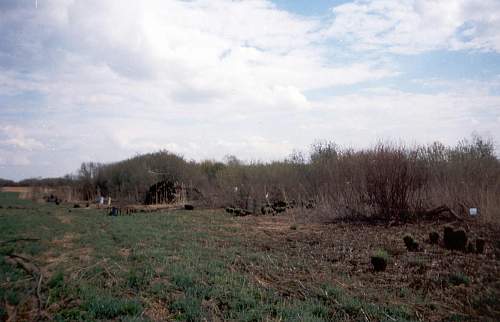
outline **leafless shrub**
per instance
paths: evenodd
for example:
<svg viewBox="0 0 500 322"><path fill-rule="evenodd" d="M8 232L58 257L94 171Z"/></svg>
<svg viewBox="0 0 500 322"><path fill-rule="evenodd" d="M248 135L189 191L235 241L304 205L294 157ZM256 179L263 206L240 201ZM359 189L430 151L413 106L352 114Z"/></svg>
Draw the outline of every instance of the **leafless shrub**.
<svg viewBox="0 0 500 322"><path fill-rule="evenodd" d="M480 218L489 221L500 221L500 163L495 154L492 142L473 136L471 140L464 140L452 148L437 142L426 146L407 146L391 143L380 143L371 148L360 150L344 148L330 142L314 143L308 156L296 152L285 160L266 163L259 162L245 163L232 156L221 162L207 160L201 162L187 161L181 157L166 151L139 156L121 162L105 165L92 163L84 164L73 181L83 199L91 199L99 193L134 202L141 202L150 186L159 181L168 179L199 190L207 206L216 207L231 206L252 211L260 206L282 201L304 208L303 213L314 214L323 218L348 217L375 217L387 221L411 219L427 209L445 204L459 214L465 216L472 207L479 208Z"/></svg>
<svg viewBox="0 0 500 322"><path fill-rule="evenodd" d="M387 220L403 219L419 211L424 208L424 201L422 197L422 189L426 186L428 178L427 172L420 164L417 153L402 147L379 144L371 151L367 152L368 161L365 165L366 169L366 184L367 200L368 204L374 208L375 214L380 216Z"/></svg>

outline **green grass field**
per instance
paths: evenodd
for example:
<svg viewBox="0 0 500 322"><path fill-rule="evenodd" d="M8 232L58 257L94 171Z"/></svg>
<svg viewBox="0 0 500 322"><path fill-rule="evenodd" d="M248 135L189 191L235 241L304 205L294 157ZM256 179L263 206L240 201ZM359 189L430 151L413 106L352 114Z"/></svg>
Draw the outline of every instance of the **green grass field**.
<svg viewBox="0 0 500 322"><path fill-rule="evenodd" d="M232 217L220 211L176 211L115 217L106 216L103 211L50 204L36 204L17 200L15 195L1 193L0 198L0 241L22 238L37 238L41 240L9 242L0 245L0 321L15 314L18 320L32 320L36 312L36 294L38 277L7 261L9 254L21 254L40 268L43 277L40 286L41 320L72 321L80 320L161 321L177 320L184 321L344 321L357 320L398 321L423 319L418 307L434 307L442 315L439 305L422 298L421 293L399 286L392 287L383 284L371 289L362 284L381 276L370 277L364 282L356 279L333 261L316 254L321 249L307 238L313 233L301 232L301 226L291 227L284 223L286 239L304 235L305 243L285 241L274 245L274 235L251 233L260 229L256 219Z"/></svg>
<svg viewBox="0 0 500 322"><path fill-rule="evenodd" d="M18 192L0 192L0 205L7 207L12 206L10 207L19 206L24 206L29 205L33 206L34 205L31 201L18 198L19 194Z"/></svg>

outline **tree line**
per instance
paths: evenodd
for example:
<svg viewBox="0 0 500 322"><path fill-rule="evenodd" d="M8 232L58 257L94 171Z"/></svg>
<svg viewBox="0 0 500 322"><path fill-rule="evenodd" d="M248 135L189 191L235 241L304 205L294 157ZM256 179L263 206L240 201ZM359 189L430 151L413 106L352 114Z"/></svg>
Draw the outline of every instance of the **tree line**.
<svg viewBox="0 0 500 322"><path fill-rule="evenodd" d="M213 160L193 161L167 151L162 151L140 155L118 162L105 164L92 162L83 163L76 174L57 179L52 179L45 183L72 186L75 193L81 200L94 200L97 195L111 196L115 200L131 203L144 203L148 189L158 181L170 181L194 188L201 193L198 202L210 207L247 207L249 203L263 205L278 200L299 204L314 201L316 213L328 216L377 216L389 220L417 215L430 208L445 204L456 212L464 214L472 207L479 208L483 218L497 221L500 217L500 162L495 153L493 142L474 135L471 139L464 139L454 146L447 146L438 142L432 144L410 146L392 143L380 143L365 149L342 147L332 142L314 143L308 153L295 152L284 160L268 162L242 162L232 155L223 162ZM39 179L29 184L43 184Z"/></svg>

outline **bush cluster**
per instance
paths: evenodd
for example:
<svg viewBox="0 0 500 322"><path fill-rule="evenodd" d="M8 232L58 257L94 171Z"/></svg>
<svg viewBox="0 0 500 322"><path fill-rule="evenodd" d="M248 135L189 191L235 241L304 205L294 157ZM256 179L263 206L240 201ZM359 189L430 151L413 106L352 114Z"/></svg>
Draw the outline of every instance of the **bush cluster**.
<svg viewBox="0 0 500 322"><path fill-rule="evenodd" d="M293 200L299 205L309 205L313 201L315 211L330 216L360 216L375 217L385 220L406 220L423 213L427 209L445 204L458 214L466 216L470 207L480 208L482 218L489 220L499 220L500 205L500 163L495 153L493 143L476 136L469 140L463 140L455 146L446 146L438 142L423 146L406 146L401 144L381 143L366 149L343 148L331 142L315 143L308 154L296 152L285 160L270 162L243 162L232 156L226 158L225 162L207 160L199 162L187 160L181 156L165 151L136 156L127 160L110 164L84 163L76 175L65 177L65 184L73 186L74 198L94 201L97 195L111 196L115 200L138 203L145 202L148 191L155 184L162 181L182 183L188 192L196 190L200 202L212 207L230 207L252 210L281 201L289 202Z"/></svg>

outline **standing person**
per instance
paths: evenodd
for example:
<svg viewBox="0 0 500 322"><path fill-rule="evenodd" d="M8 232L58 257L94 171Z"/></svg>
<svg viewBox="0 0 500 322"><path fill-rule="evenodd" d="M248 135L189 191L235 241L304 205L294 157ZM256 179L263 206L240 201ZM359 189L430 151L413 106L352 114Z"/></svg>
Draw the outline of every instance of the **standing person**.
<svg viewBox="0 0 500 322"><path fill-rule="evenodd" d="M101 208L102 205L103 207L104 203L104 197L101 195L99 198L99 203L98 208Z"/></svg>
<svg viewBox="0 0 500 322"><path fill-rule="evenodd" d="M108 196L108 208L111 207L111 201L112 201L110 196Z"/></svg>

